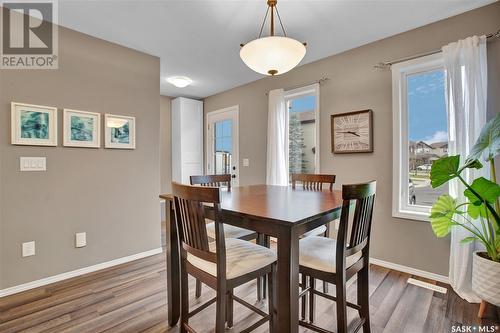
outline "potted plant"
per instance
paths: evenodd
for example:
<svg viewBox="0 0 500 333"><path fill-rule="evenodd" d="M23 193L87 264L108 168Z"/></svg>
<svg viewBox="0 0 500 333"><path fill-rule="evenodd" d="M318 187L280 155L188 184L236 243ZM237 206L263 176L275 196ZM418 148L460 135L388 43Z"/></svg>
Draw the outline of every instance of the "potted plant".
<svg viewBox="0 0 500 333"><path fill-rule="evenodd" d="M441 195L431 208L430 220L433 231L437 237L444 237L450 233L451 228L457 227L467 229L471 235L461 240L462 244L478 241L484 246L484 251L474 252L472 285L474 291L482 300L500 307L500 206L498 200L500 193L500 186L497 184L494 159L500 153L500 113L497 116L485 125L469 156L461 166L460 161L460 155L444 157L433 162L431 170L431 186L435 188L444 184L453 179L458 179L465 187L464 195L466 202L459 202L450 195ZM489 180L483 177L476 178L470 184L464 180L463 175L468 169L479 169L483 167L483 163L488 163L491 171L491 176Z"/></svg>

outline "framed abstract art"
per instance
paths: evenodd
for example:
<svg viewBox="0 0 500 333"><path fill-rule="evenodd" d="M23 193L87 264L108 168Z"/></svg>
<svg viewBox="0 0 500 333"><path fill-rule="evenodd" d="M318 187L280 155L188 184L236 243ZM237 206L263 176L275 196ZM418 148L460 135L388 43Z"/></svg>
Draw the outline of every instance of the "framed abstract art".
<svg viewBox="0 0 500 333"><path fill-rule="evenodd" d="M13 102L11 102L11 143L15 145L55 146L57 146L57 108L51 107L28 104Z"/></svg>
<svg viewBox="0 0 500 333"><path fill-rule="evenodd" d="M135 117L116 115L109 114L105 114L105 148L124 149L135 149L136 144L135 133Z"/></svg>
<svg viewBox="0 0 500 333"><path fill-rule="evenodd" d="M63 146L75 147L100 148L100 114L91 112L68 109L63 109Z"/></svg>

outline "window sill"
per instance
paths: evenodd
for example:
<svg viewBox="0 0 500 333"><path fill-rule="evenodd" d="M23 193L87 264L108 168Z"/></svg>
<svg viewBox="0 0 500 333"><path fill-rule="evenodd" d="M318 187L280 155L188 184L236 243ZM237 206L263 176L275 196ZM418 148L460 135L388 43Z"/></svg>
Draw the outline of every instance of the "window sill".
<svg viewBox="0 0 500 333"><path fill-rule="evenodd" d="M420 212L408 210L402 210L398 211L393 211L392 216L398 218L427 222L429 222L429 213L424 212Z"/></svg>

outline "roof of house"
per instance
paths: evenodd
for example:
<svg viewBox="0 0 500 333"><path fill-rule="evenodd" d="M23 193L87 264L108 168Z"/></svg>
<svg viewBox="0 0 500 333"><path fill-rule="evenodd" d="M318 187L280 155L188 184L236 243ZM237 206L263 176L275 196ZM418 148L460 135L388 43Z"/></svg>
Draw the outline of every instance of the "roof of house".
<svg viewBox="0 0 500 333"><path fill-rule="evenodd" d="M429 145L433 148L447 148L448 146L448 142L436 142Z"/></svg>
<svg viewBox="0 0 500 333"><path fill-rule="evenodd" d="M410 141L409 144L410 147L420 146L424 146L429 148L433 148L431 146L423 141Z"/></svg>
<svg viewBox="0 0 500 333"><path fill-rule="evenodd" d="M316 111L313 110L309 111L299 112L299 118L301 122L307 122L314 121L315 119L315 112Z"/></svg>

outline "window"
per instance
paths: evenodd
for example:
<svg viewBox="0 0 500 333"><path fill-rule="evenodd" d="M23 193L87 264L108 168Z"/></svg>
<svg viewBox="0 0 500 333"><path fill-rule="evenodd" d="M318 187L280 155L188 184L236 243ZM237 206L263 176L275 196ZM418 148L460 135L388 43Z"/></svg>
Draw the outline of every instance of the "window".
<svg viewBox="0 0 500 333"><path fill-rule="evenodd" d="M286 106L288 111L289 137L289 173L315 173L319 172L319 121L317 121L319 113L319 101L318 84L287 91L285 95Z"/></svg>
<svg viewBox="0 0 500 333"><path fill-rule="evenodd" d="M225 119L215 123L214 136L215 154L214 158L215 174L230 174L231 170L232 146L232 139L233 141L232 132L232 119Z"/></svg>
<svg viewBox="0 0 500 333"><path fill-rule="evenodd" d="M434 190L430 184L430 171L432 162L448 154L448 136L445 91L445 72L443 68L442 55L437 54L407 61L392 66L393 92L393 216L397 217L421 220L428 220L430 208L439 195L448 193L448 187L444 185Z"/></svg>

